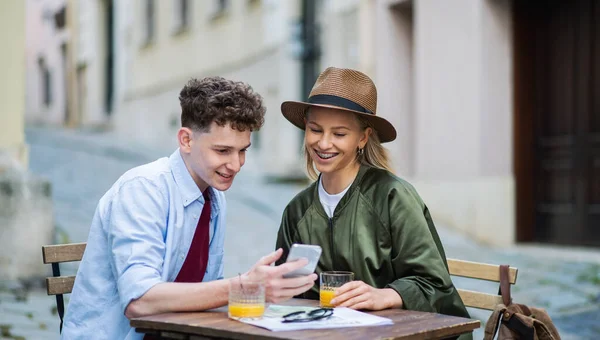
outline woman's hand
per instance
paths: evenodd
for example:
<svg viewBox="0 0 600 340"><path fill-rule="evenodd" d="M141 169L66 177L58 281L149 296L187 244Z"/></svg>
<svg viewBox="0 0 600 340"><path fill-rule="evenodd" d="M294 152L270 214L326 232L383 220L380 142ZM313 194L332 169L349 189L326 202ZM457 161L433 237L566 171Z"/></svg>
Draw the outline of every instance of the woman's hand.
<svg viewBox="0 0 600 340"><path fill-rule="evenodd" d="M267 302L278 303L287 300L308 290L314 285L314 281L317 279L317 275L313 273L309 275L290 278L283 278L283 275L300 268L307 264L308 260L304 259L296 261L282 264L278 266L271 265L280 258L283 252L281 248L274 252L261 258L244 276L253 281L262 281L265 285L265 297Z"/></svg>
<svg viewBox="0 0 600 340"><path fill-rule="evenodd" d="M381 310L391 308L401 308L403 304L402 298L400 296L396 291L390 288L377 289L361 281L353 281L345 284L336 290L335 298L331 302L333 306L340 307L346 307L357 310L361 309L372 310Z"/></svg>

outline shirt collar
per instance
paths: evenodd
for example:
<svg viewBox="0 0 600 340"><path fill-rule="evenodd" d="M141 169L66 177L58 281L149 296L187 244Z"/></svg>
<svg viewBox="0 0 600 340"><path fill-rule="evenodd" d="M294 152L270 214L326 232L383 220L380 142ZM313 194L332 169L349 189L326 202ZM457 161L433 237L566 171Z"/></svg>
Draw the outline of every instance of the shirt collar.
<svg viewBox="0 0 600 340"><path fill-rule="evenodd" d="M364 176L371 167L371 166L365 164L361 164L359 171L356 176L354 180L349 187L345 189L345 193L344 194L338 203L336 207L336 211L341 211L348 202L349 202L350 198L355 191L360 188L362 180ZM314 182L313 197L313 202L319 202L319 204L315 204L317 211L322 215L328 217L323 207L320 203L319 190L319 184L321 180L321 174L320 174L315 184ZM338 216L334 212L334 217Z"/></svg>
<svg viewBox="0 0 600 340"><path fill-rule="evenodd" d="M204 203L204 199L202 193L193 179L186 166L179 149L177 149L169 158L170 168L178 188L182 195L184 207L186 207L197 199Z"/></svg>

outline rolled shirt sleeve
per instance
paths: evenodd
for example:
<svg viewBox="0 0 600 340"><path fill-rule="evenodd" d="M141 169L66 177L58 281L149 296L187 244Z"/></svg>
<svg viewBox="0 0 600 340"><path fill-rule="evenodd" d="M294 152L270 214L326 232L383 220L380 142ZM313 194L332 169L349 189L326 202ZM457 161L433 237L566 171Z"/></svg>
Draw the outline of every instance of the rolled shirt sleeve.
<svg viewBox="0 0 600 340"><path fill-rule="evenodd" d="M155 285L163 281L161 277L166 248L165 242L168 208L168 203L164 195L158 187L145 178L138 177L125 182L116 193L110 203L108 222L106 228L108 243L108 249L113 249L110 256L111 266L117 282L117 288L123 313L131 301L139 298Z"/></svg>

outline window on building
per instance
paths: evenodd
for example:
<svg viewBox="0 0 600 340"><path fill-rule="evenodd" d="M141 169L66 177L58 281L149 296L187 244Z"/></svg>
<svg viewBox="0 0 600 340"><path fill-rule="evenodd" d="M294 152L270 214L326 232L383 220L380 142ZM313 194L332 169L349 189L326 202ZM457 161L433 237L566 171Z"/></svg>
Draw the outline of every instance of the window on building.
<svg viewBox="0 0 600 340"><path fill-rule="evenodd" d="M209 13L211 19L215 19L220 17L224 15L228 10L230 6L230 1L228 0L213 0L211 4L212 7Z"/></svg>
<svg viewBox="0 0 600 340"><path fill-rule="evenodd" d="M143 45L147 45L153 42L155 38L155 0L145 0L144 7L145 5L144 12L144 34Z"/></svg>
<svg viewBox="0 0 600 340"><path fill-rule="evenodd" d="M40 80L42 93L43 104L46 106L50 106L52 103L52 89L51 74L46 63L44 58L40 57L38 60L38 67L40 76Z"/></svg>
<svg viewBox="0 0 600 340"><path fill-rule="evenodd" d="M227 0L217 0L217 11L222 12L224 12L227 8L229 4L229 1Z"/></svg>
<svg viewBox="0 0 600 340"><path fill-rule="evenodd" d="M176 34L184 31L188 29L190 24L190 14L191 12L190 8L191 2L188 0L174 0L174 33Z"/></svg>

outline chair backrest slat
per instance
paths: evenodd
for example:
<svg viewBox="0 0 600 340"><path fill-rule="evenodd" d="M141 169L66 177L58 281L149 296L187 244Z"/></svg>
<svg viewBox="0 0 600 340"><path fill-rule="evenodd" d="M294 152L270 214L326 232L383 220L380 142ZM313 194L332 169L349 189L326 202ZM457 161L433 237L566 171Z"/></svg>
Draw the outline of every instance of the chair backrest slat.
<svg viewBox="0 0 600 340"><path fill-rule="evenodd" d="M449 270L451 275L485 280L497 282L500 282L499 269L499 265L488 264L452 259L447 259ZM509 282L512 284L516 284L518 269L510 266L509 271Z"/></svg>
<svg viewBox="0 0 600 340"><path fill-rule="evenodd" d="M42 246L42 251L43 263L52 265L53 276L46 278L47 295L55 295L57 306L57 311L60 321L59 332L62 333L64 314L64 300L63 295L71 293L75 282L75 276L60 276L60 263L67 262L81 261L86 247L86 243L73 243L67 244L48 245Z"/></svg>
<svg viewBox="0 0 600 340"><path fill-rule="evenodd" d="M69 244L47 245L42 247L43 262L46 264L56 265L60 263L67 262L80 261L82 258L86 247L86 243L73 243ZM53 276L46 278L46 286L48 295L58 295L71 293L74 284L75 276Z"/></svg>
<svg viewBox="0 0 600 340"><path fill-rule="evenodd" d="M461 289L457 289L465 306L470 307L489 310L494 310L496 305L502 303L502 296L490 294Z"/></svg>
<svg viewBox="0 0 600 340"><path fill-rule="evenodd" d="M459 276L469 278L478 279L496 282L500 282L499 265L451 259L447 259L450 274L454 276ZM461 289L457 289L465 305L464 306L489 310L494 310L496 305L502 303L502 296ZM510 284L515 284L517 279L518 269L510 266L509 271L509 280Z"/></svg>
<svg viewBox="0 0 600 340"><path fill-rule="evenodd" d="M86 243L71 243L73 244L50 245L42 246L43 262L46 264L68 262L79 261L82 259L83 255L86 245Z"/></svg>
<svg viewBox="0 0 600 340"><path fill-rule="evenodd" d="M71 293L75 280L75 276L62 276L58 277L46 277L47 294L50 295L66 294Z"/></svg>

